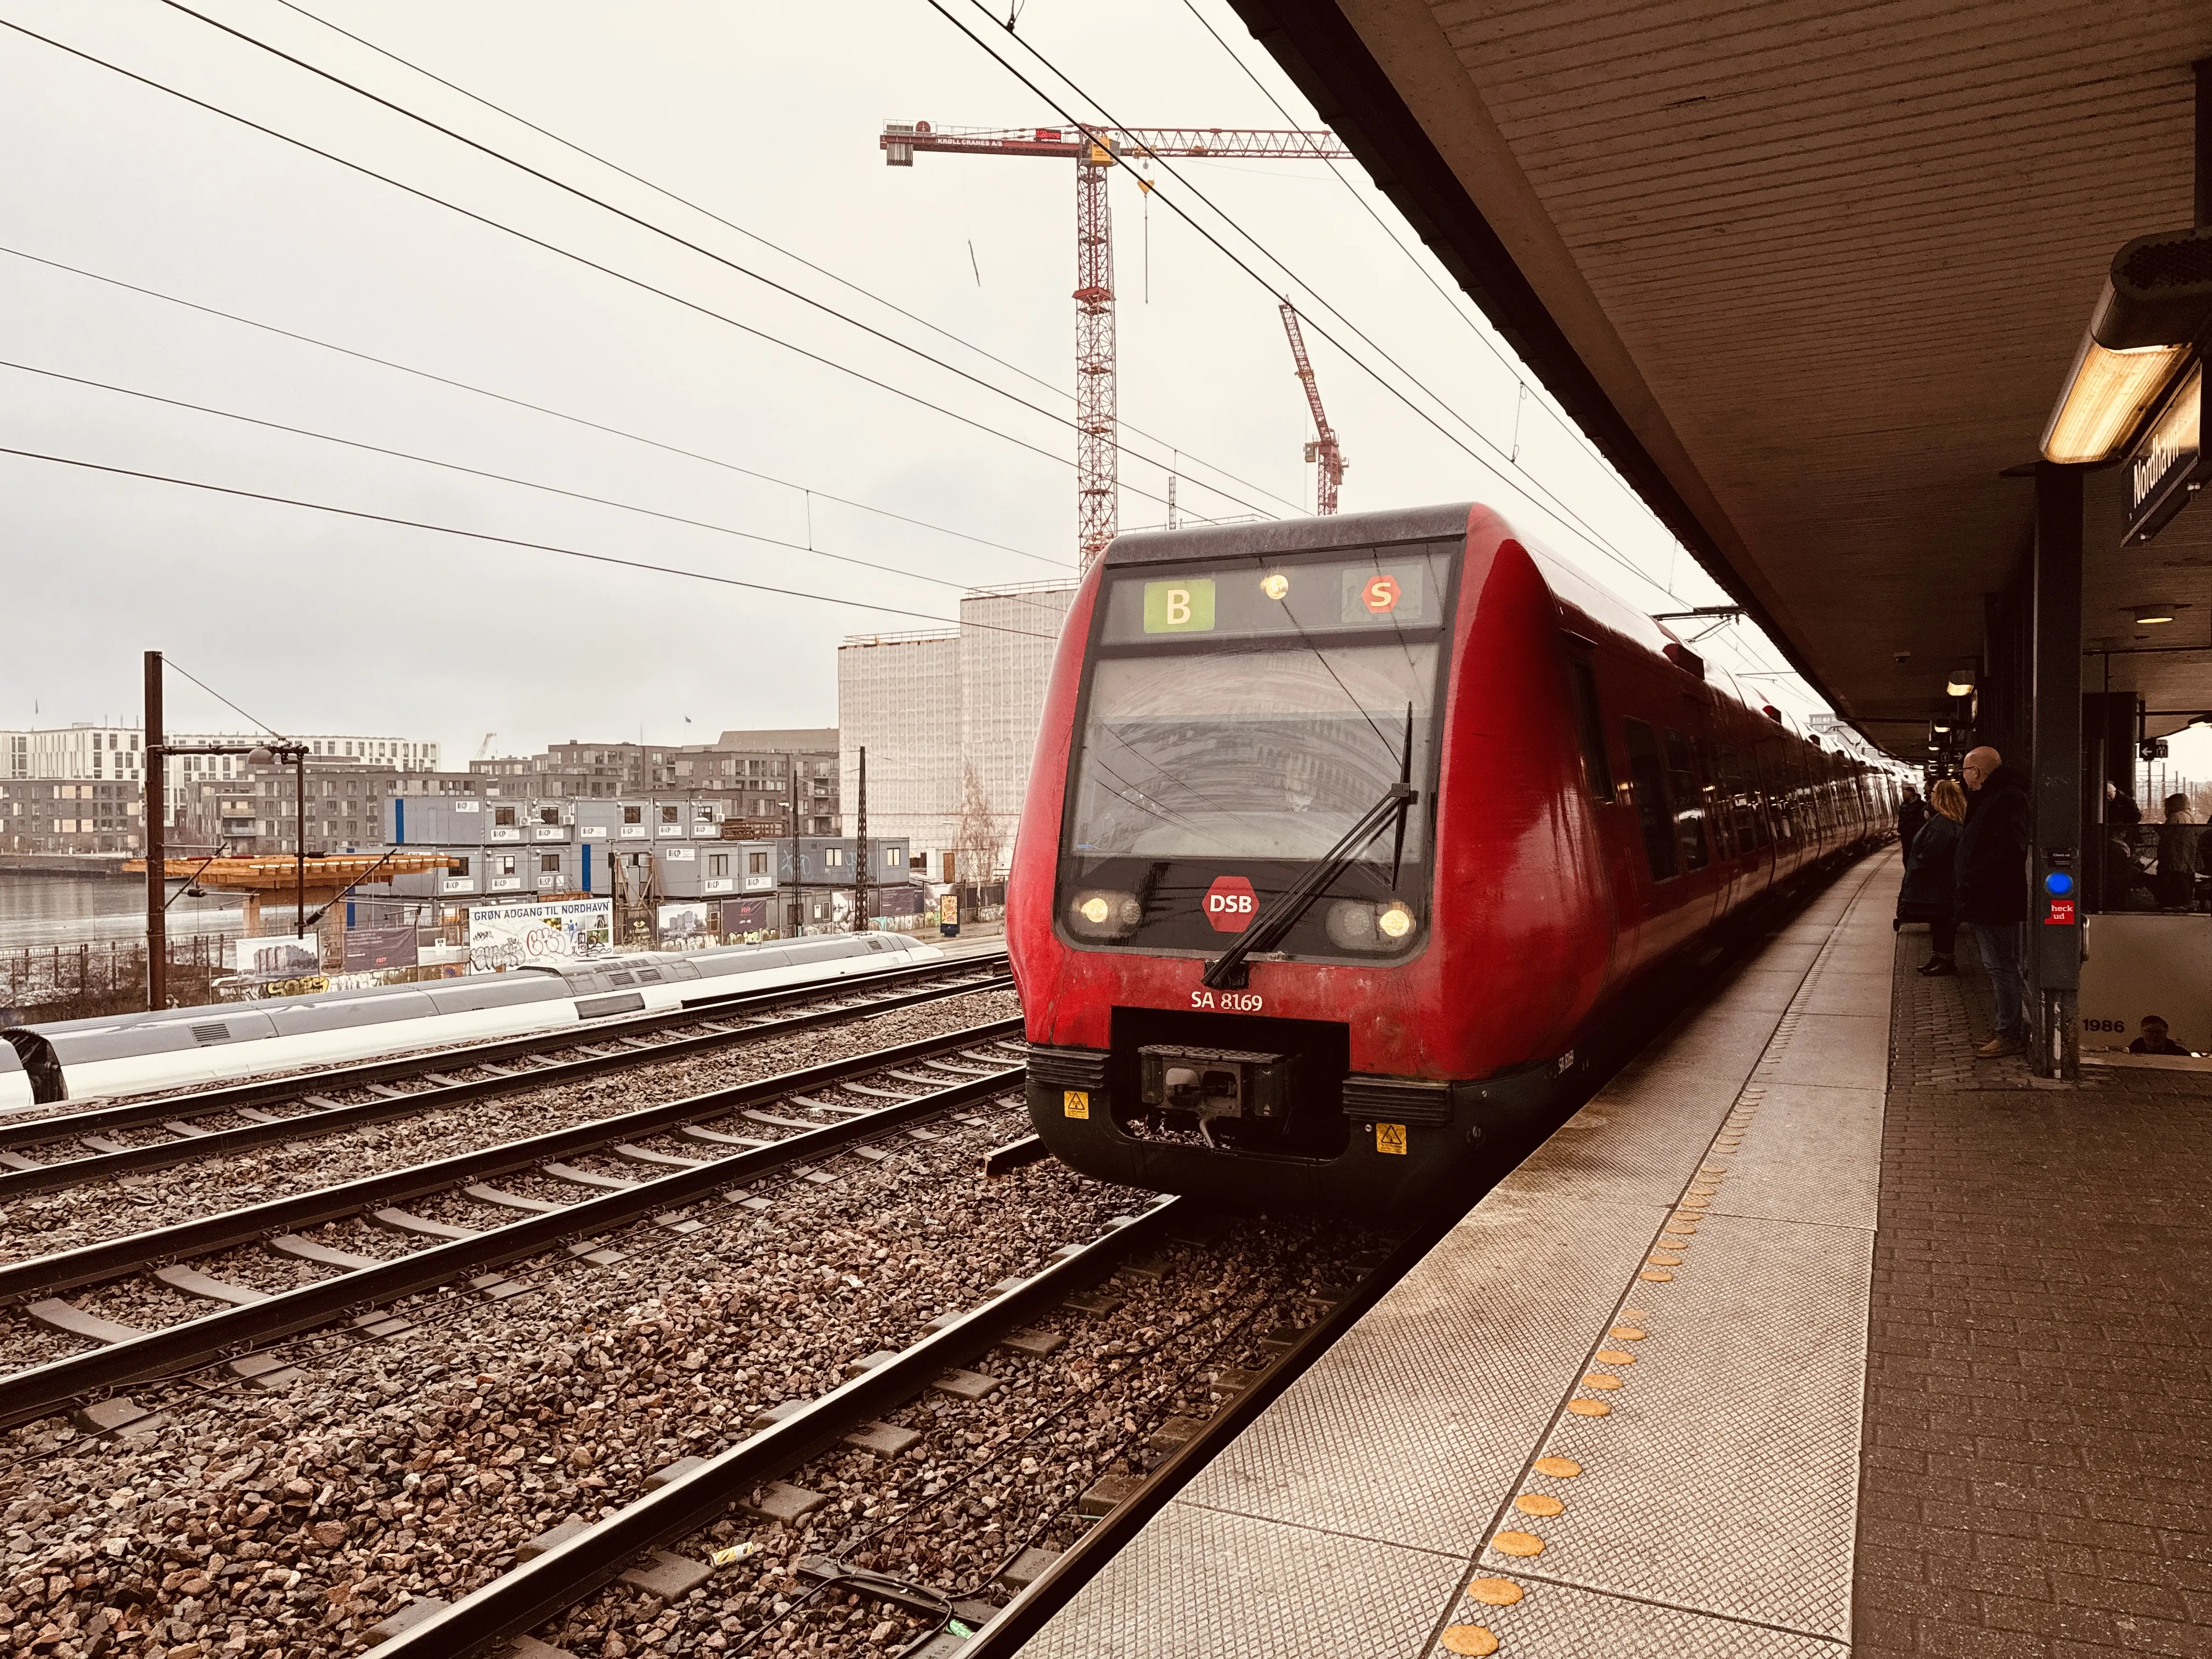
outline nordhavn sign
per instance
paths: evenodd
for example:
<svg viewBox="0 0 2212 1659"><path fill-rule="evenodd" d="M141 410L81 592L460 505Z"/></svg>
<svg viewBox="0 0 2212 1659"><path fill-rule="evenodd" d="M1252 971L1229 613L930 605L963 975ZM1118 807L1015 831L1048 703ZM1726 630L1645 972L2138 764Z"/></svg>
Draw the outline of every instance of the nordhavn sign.
<svg viewBox="0 0 2212 1659"><path fill-rule="evenodd" d="M2130 454L2124 540L2134 544L2149 540L2179 511L2202 485L2204 459L2202 446L2202 401L2203 371L2201 362L2190 369Z"/></svg>

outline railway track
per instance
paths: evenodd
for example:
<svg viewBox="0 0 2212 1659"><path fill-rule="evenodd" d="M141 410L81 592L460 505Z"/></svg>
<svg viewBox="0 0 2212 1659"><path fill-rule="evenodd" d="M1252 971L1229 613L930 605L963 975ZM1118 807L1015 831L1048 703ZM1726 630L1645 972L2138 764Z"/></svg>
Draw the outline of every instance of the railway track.
<svg viewBox="0 0 2212 1659"><path fill-rule="evenodd" d="M965 1427L957 1401L989 1397L988 1379L962 1369L999 1344L1012 1356L1054 1354L1071 1328L1114 1314L1169 1328L1125 1391L1152 1403L1145 1421L1127 1418L1123 1459L1142 1472L1100 1479L1075 1502L1046 1505L1049 1526L1073 1526L1080 1534L1066 1550L1049 1550L1000 1536L1001 1569L967 1593L865 1564L845 1551L801 1556L765 1618L747 1632L721 1620L731 1653L750 1651L789 1620L836 1596L867 1609L860 1628L890 1616L854 1649L929 1656L1012 1655L1147 1518L1365 1310L1435 1238L1433 1227L1400 1238L1370 1258L1353 1282L1304 1300L1315 1316L1297 1329L1273 1328L1260 1341L1267 1358L1251 1370L1219 1366L1221 1352L1250 1346L1249 1322L1278 1304L1293 1264L1276 1263L1272 1283L1247 1291L1240 1316L1204 1345L1177 1355L1172 1294L1154 1292L1162 1306L1131 1312L1095 1287L1127 1259L1179 1237L1204 1252L1221 1230L1185 1200L1163 1199L1061 1253L1042 1273L1015 1282L899 1352L878 1356L830 1393L763 1413L750 1436L719 1455L663 1470L657 1488L594 1525L567 1524L531 1542L513 1570L453 1603L422 1597L386 1620L377 1659L490 1654L536 1631L525 1650L545 1659L615 1626L611 1618L573 1632L562 1621L606 1590L663 1615L716 1576L763 1552L763 1527L797 1524L825 1495L783 1483L786 1476L832 1491L840 1460L894 1468L902 1458L933 1455L923 1439L984 1443L949 1498L962 1498L1067 1417L1068 1404L1045 1401L1021 1432L992 1437ZM1163 1401L1189 1398L1194 1389L1220 1402L1203 1421L1164 1413ZM915 1510L944 1508L943 1482L929 1485ZM900 1413L922 1428L879 1419L922 1398L936 1403ZM1112 1289L1137 1289L1160 1276L1157 1264ZM1050 1480L1032 1456L1019 1463L1024 1474ZM875 1545L896 1518L861 1531ZM652 1645L668 1632L620 1632ZM981 1594L1014 1595L1003 1607Z"/></svg>
<svg viewBox="0 0 2212 1659"><path fill-rule="evenodd" d="M601 1236L650 1217L670 1217L702 1197L902 1132L928 1135L922 1123L1020 1086L1017 1018L984 1024L184 1223L0 1267L0 1302L18 1304L40 1323L100 1342L93 1349L0 1376L0 1429L19 1425L130 1383L224 1360L238 1361L282 1339L350 1316L372 1334L383 1321L373 1311L412 1292L459 1282L496 1298L507 1284L489 1270L562 1248L588 1255ZM221 1311L143 1332L112 1323L61 1299L62 1291L148 1273L185 1296L221 1304ZM261 1242L289 1258L336 1272L277 1294L212 1277L188 1265L222 1251ZM424 1245L390 1260L308 1239L306 1230L365 1217L385 1232ZM502 1224L471 1228L398 1207L434 1194L465 1201L474 1213L518 1214ZM1018 1146L996 1154L1003 1165L1026 1155ZM516 1186L531 1184L560 1197L534 1196Z"/></svg>
<svg viewBox="0 0 2212 1659"><path fill-rule="evenodd" d="M1011 988L1000 956L842 979L833 986L739 994L709 1004L455 1048L196 1092L140 1100L76 1113L0 1125L0 1202L315 1135L331 1133L529 1090L563 1085L975 993ZM85 1148L82 1155L41 1160L25 1152L29 1148ZM161 1138L128 1145L115 1135L149 1128ZM830 1001L794 1012L773 1012L828 997ZM368 1097L347 1102L331 1097L343 1092Z"/></svg>

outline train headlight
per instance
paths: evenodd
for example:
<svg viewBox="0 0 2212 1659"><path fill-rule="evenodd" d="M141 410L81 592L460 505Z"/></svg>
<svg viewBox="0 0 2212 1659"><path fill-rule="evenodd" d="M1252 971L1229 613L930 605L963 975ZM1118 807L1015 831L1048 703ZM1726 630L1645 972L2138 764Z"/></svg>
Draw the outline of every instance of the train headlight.
<svg viewBox="0 0 2212 1659"><path fill-rule="evenodd" d="M1134 930L1142 915L1142 906L1134 894L1121 891L1095 890L1076 894L1067 910L1069 929L1081 938L1115 939L1124 938Z"/></svg>
<svg viewBox="0 0 2212 1659"><path fill-rule="evenodd" d="M1267 598L1279 601L1285 599L1290 587L1287 576L1279 573L1274 573L1265 577L1261 583L1262 591Z"/></svg>
<svg viewBox="0 0 2212 1659"><path fill-rule="evenodd" d="M1330 906L1325 915L1325 927L1330 940L1340 949L1357 951L1387 951L1395 949L1413 933L1417 921L1410 908L1401 902L1382 905L1363 901L1340 901Z"/></svg>

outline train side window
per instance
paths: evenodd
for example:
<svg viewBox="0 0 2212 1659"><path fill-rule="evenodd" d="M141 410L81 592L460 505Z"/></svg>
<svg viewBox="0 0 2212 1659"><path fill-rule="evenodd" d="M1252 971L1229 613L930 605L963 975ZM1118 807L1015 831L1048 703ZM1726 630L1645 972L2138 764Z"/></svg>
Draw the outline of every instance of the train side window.
<svg viewBox="0 0 2212 1659"><path fill-rule="evenodd" d="M1689 738L1677 730L1663 727L1664 758L1674 831L1684 867L1692 871L1705 868L1710 860L1705 827L1705 813Z"/></svg>
<svg viewBox="0 0 2212 1659"><path fill-rule="evenodd" d="M1606 750L1603 728L1593 664L1586 658L1578 654L1571 656L1568 668L1575 701L1578 735L1584 764L1586 787L1593 800L1601 805L1613 802L1616 795Z"/></svg>
<svg viewBox="0 0 2212 1659"><path fill-rule="evenodd" d="M1661 757L1652 726L1630 716L1623 723L1632 786L1651 875L1656 883L1678 875L1677 843L1664 790Z"/></svg>
<svg viewBox="0 0 2212 1659"><path fill-rule="evenodd" d="M1723 779L1726 746L1698 739L1692 739L1705 817L1714 852L1723 859L1734 859L1741 850L1735 844L1734 822Z"/></svg>

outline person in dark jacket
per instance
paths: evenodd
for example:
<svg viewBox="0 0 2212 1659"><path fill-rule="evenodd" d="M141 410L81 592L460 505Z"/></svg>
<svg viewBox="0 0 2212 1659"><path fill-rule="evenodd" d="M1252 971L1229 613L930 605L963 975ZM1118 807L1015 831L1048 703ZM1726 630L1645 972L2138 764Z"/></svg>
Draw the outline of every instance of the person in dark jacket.
<svg viewBox="0 0 2212 1659"><path fill-rule="evenodd" d="M2161 909L2188 909L2193 908L2195 881L2198 872L2200 830L2190 821L2188 796L2173 793L2163 801L2164 821L2156 830L2157 864L2153 886Z"/></svg>
<svg viewBox="0 0 2212 1659"><path fill-rule="evenodd" d="M1928 823L1930 814L1929 805L1922 799L1916 787L1907 783L1904 787L1903 797L1896 811L1896 825L1900 844L1900 855L1909 866L1916 837L1920 829Z"/></svg>
<svg viewBox="0 0 2212 1659"><path fill-rule="evenodd" d="M1923 976L1955 976L1958 972L1954 957L1957 921L1954 858L1957 842L1967 811L1966 795L1957 782L1948 778L1937 781L1931 792L1936 810L1912 839L1897 910L1899 921L1926 921L1929 926L1933 951L1930 961L1918 969Z"/></svg>
<svg viewBox="0 0 2212 1659"><path fill-rule="evenodd" d="M1961 768L1970 794L1969 811L1956 847L1954 863L1959 919L1972 927L1980 956L1991 980L1995 1012L1995 1036L1975 1051L1980 1057L1995 1058L2022 1051L2027 1030L2026 991L2022 975L2021 928L2028 914L2030 890L2027 868L2033 813L2029 780L2020 769L2004 764L1997 750L1982 745L1967 753Z"/></svg>

